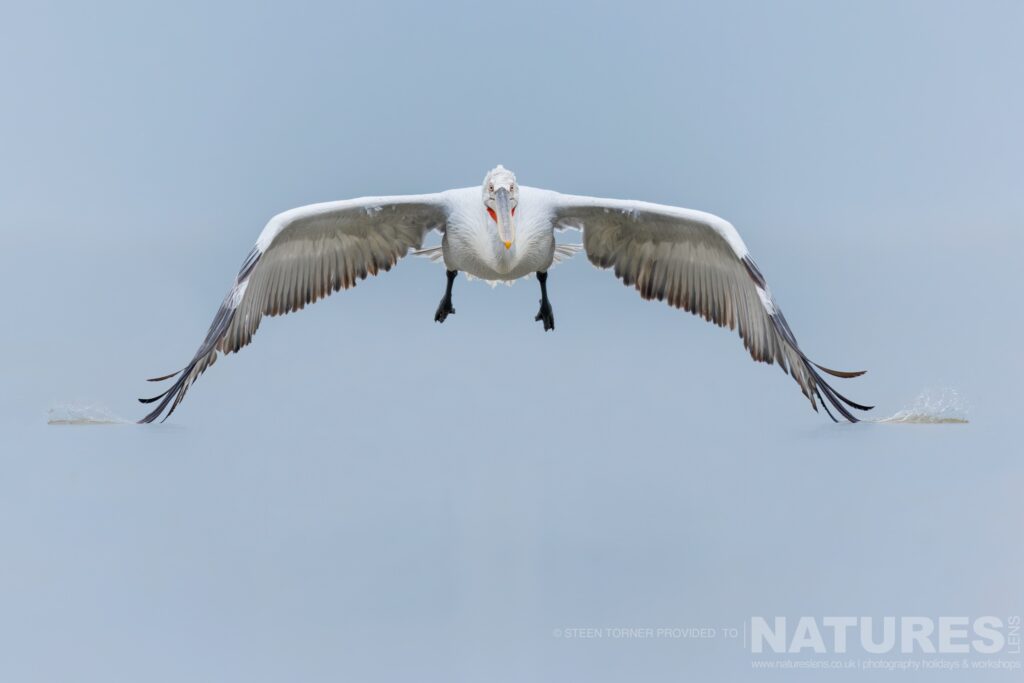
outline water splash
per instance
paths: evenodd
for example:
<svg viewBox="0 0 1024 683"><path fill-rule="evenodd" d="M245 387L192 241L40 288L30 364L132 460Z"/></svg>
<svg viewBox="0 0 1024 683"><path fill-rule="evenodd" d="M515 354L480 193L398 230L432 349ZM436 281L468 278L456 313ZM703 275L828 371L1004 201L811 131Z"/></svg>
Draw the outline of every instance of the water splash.
<svg viewBox="0 0 1024 683"><path fill-rule="evenodd" d="M133 422L120 417L114 414L105 407L89 403L75 402L73 403L60 403L51 407L48 411L47 424L52 425L95 425L132 424Z"/></svg>
<svg viewBox="0 0 1024 683"><path fill-rule="evenodd" d="M910 406L900 410L890 417L873 420L877 423L898 424L965 424L969 423L967 403L955 389L949 388L940 388L936 389L926 389L919 393Z"/></svg>

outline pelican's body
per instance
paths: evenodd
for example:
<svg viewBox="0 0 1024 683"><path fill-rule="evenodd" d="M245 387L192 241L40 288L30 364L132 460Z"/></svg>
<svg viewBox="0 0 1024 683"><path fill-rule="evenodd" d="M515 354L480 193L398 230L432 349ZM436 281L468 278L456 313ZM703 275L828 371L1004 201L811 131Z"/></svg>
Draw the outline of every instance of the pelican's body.
<svg viewBox="0 0 1024 683"><path fill-rule="evenodd" d="M446 289L434 317L441 324L456 311L452 304L452 286L459 271L488 281L511 281L535 273L541 289L541 308L535 317L547 331L554 329L554 317L547 290L548 269L582 248L595 266L612 269L618 278L637 289L643 298L661 300L738 331L753 359L777 364L792 375L816 410L819 401L853 423L858 420L849 409L869 409L842 396L823 380L820 371L839 377L853 377L863 373L833 371L815 364L805 356L738 233L728 221L704 212L644 202L567 195L518 185L512 173L500 165L487 174L481 187L455 189L433 194L362 198L300 207L272 217L255 243L219 310L202 345L184 369L153 381L178 377L167 391L143 402L160 401L144 422L171 415L192 383L223 353L233 353L249 343L263 315L286 314L391 266L411 250L444 263L447 273ZM583 245L556 244L555 230L569 228L582 230ZM440 248L420 249L425 236L432 230L443 234Z"/></svg>
<svg viewBox="0 0 1024 683"><path fill-rule="evenodd" d="M555 238L551 211L556 193L528 187L520 187L516 228L511 248L507 248L499 241L494 239L494 223L485 211L480 211L479 188L465 188L448 191L442 194L453 210L442 241L443 260L449 270L463 271L481 279L496 281L514 280L538 272L546 272L553 262L555 253Z"/></svg>

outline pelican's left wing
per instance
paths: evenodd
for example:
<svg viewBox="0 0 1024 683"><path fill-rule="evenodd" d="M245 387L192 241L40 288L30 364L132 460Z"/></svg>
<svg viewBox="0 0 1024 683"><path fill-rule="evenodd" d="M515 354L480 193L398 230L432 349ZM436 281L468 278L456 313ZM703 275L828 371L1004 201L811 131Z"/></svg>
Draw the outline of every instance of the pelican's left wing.
<svg viewBox="0 0 1024 683"><path fill-rule="evenodd" d="M264 315L276 316L298 310L340 289L353 287L359 280L389 269L412 249L419 248L429 230L445 230L451 206L445 193L365 198L311 205L284 212L271 219L247 257L217 313L204 340L190 362L180 371L150 381L160 381L177 377L169 389L156 397L139 400L145 403L161 401L141 422L152 422L166 412L165 419L174 411L191 385L216 359L219 353L234 353L250 342Z"/></svg>
<svg viewBox="0 0 1024 683"><path fill-rule="evenodd" d="M737 231L726 220L704 212L644 202L563 195L556 195L551 200L555 227L581 229L584 249L591 263L601 268L612 268L622 283L635 287L644 299L665 300L668 304L701 316L711 322L737 330L754 360L777 364L794 378L817 411L816 396L833 420L829 405L850 422L859 421L848 409L870 410L846 398L823 380L819 371L847 379L864 373L829 370L810 361L802 350Z"/></svg>

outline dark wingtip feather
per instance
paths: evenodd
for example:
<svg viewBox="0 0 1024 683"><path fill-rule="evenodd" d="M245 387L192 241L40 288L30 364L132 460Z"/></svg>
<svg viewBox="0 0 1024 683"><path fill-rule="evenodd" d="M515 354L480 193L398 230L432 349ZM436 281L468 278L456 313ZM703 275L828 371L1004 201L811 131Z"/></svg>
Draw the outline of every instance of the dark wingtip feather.
<svg viewBox="0 0 1024 683"><path fill-rule="evenodd" d="M163 376L152 378L147 379L146 381L151 382L158 382L166 380L176 376L182 372L182 370L179 370Z"/></svg>
<svg viewBox="0 0 1024 683"><path fill-rule="evenodd" d="M872 410L873 406L868 406L857 403L849 399L837 391L830 385L812 368L808 366L814 381L814 391L833 420L838 422L829 409L829 404L845 419L852 423L861 422L854 414L850 412L849 408L864 411Z"/></svg>
<svg viewBox="0 0 1024 683"><path fill-rule="evenodd" d="M833 376L841 378L851 378L863 375L865 371L850 372L833 370L822 366L812 361L803 353L781 311L777 310L769 316L777 331L785 342L798 354L808 372L816 394L828 414L834 421L838 421L829 408L834 408L843 418L852 423L861 421L850 412L849 408L865 411L871 410L873 406L868 406L857 403L849 399L837 391L822 378L815 368Z"/></svg>
<svg viewBox="0 0 1024 683"><path fill-rule="evenodd" d="M170 388L158 395L153 397L147 398L140 398L136 399L141 403L146 404L152 403L166 396L177 387L177 383L171 386Z"/></svg>
<svg viewBox="0 0 1024 683"><path fill-rule="evenodd" d="M826 413L829 417L835 424L839 422L829 409L826 400L822 396L820 392L816 386L814 391ZM817 404L813 404L816 413L817 411L818 413ZM852 419L853 423L857 421L854 416Z"/></svg>
<svg viewBox="0 0 1024 683"><path fill-rule="evenodd" d="M180 375L174 383L164 392L151 398L138 398L140 403L147 404L160 401L156 408L139 420L140 425L154 422L170 405L170 409L164 417L164 419L171 414L187 388L186 381L198 361L194 360L179 373Z"/></svg>
<svg viewBox="0 0 1024 683"><path fill-rule="evenodd" d="M140 424L148 424L154 422L167 408L168 404L176 393L169 396L165 394L170 392L170 390L163 395L155 397L151 399L138 399L143 403L149 403L161 398L164 398L157 407L137 422ZM164 416L164 420L173 412L173 408Z"/></svg>
<svg viewBox="0 0 1024 683"><path fill-rule="evenodd" d="M833 376L841 378L855 378L864 375L867 371L841 371L830 369L819 364L813 363L817 368Z"/></svg>
<svg viewBox="0 0 1024 683"><path fill-rule="evenodd" d="M831 393L840 399L844 403L849 406L862 411L870 411L874 406L863 405L853 401L837 391L829 385L826 385ZM823 382L819 376L819 381Z"/></svg>

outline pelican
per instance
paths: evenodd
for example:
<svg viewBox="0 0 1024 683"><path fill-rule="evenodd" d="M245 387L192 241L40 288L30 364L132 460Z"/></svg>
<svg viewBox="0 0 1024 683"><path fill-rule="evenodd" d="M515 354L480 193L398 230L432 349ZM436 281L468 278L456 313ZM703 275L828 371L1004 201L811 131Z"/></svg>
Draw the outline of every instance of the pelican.
<svg viewBox="0 0 1024 683"><path fill-rule="evenodd" d="M593 266L611 270L625 285L634 287L642 298L662 301L737 331L753 360L777 364L792 376L816 412L820 403L835 422L831 407L848 422L859 421L850 409L866 411L872 408L847 399L824 380L821 372L840 378L856 377L864 373L830 370L807 359L738 232L724 219L700 211L639 201L575 196L519 185L514 174L500 165L486 174L482 185L428 194L361 198L316 204L288 210L271 218L242 264L201 345L184 369L149 381L175 380L164 393L139 401L158 405L139 422L148 423L171 416L194 381L222 354L230 354L249 344L263 317L289 313L392 267L410 251L444 263L447 283L433 320L443 324L455 311L451 292L459 271L483 280L510 282L535 273L540 289L540 307L535 317L546 331L555 330L555 319L547 288L549 268L582 249ZM555 231L572 228L582 232L582 245L556 244ZM442 232L441 246L423 250L423 240L430 231Z"/></svg>

